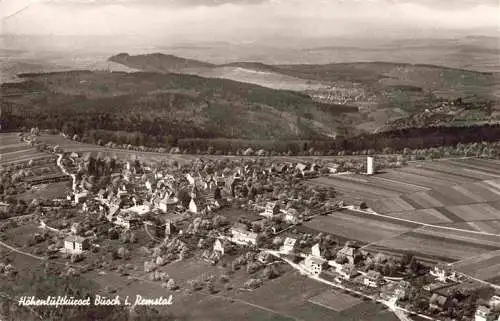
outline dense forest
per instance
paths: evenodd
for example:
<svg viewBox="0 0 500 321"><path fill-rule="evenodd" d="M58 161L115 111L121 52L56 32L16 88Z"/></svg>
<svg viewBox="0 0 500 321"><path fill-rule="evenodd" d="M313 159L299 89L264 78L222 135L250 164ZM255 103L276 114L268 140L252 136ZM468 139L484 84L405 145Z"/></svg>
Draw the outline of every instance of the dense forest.
<svg viewBox="0 0 500 321"><path fill-rule="evenodd" d="M170 146L179 138L234 138L256 140L305 139L324 139L335 134L336 127L341 123L343 113L357 113L357 108L348 106L328 105L315 102L307 95L289 91L275 90L229 80L204 78L195 76L174 74L96 72L77 71L31 75L23 75L26 81L15 84L4 84L0 87L2 115L2 129L10 131L37 126L42 129L58 129L69 135L113 141L120 144L144 145L157 147Z"/></svg>

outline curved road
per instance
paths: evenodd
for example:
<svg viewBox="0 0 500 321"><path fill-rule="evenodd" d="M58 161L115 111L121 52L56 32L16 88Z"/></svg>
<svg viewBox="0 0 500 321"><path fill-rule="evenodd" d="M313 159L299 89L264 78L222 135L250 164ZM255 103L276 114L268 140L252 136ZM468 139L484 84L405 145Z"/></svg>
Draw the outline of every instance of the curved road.
<svg viewBox="0 0 500 321"><path fill-rule="evenodd" d="M62 163L63 154L58 154L57 162L56 160L57 165L65 175L71 176L72 180L72 190L75 195L76 193L76 175L74 174L70 174L66 169Z"/></svg>

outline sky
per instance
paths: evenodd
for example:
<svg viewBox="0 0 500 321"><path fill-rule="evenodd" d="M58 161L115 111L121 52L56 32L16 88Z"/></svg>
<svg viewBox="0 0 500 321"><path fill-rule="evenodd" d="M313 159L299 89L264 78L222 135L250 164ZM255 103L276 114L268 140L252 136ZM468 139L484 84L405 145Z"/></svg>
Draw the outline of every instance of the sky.
<svg viewBox="0 0 500 321"><path fill-rule="evenodd" d="M484 29L499 30L500 18L499 0L30 0L0 0L0 34L45 35L81 35L85 36L134 35L176 41L188 40L223 41L233 40L250 41L260 37L321 37L376 34L380 35L422 33L431 34L438 31L448 30L466 33Z"/></svg>

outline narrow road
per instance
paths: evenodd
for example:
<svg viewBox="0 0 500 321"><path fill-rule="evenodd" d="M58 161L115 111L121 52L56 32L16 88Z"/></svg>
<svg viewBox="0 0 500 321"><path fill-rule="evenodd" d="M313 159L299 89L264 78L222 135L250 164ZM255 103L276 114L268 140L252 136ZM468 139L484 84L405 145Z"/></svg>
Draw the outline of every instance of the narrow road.
<svg viewBox="0 0 500 321"><path fill-rule="evenodd" d="M47 259L42 257L31 254L32 253L25 252L9 245L1 241L0 240L0 245L14 252L31 257L38 260L47 261Z"/></svg>
<svg viewBox="0 0 500 321"><path fill-rule="evenodd" d="M58 167L59 167L64 174L70 176L72 179L72 190L75 195L76 193L76 175L74 174L70 174L66 169L62 163L63 154L58 154L58 157L56 162Z"/></svg>

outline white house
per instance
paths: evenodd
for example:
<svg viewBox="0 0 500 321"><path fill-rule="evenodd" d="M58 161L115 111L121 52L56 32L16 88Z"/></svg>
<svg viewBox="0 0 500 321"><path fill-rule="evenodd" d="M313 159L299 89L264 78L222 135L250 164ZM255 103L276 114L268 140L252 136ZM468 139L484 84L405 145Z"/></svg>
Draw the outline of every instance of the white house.
<svg viewBox="0 0 500 321"><path fill-rule="evenodd" d="M304 262L306 268L314 275L319 275L322 271L323 264L325 263L325 260L319 257L317 257L313 255L307 255Z"/></svg>
<svg viewBox="0 0 500 321"><path fill-rule="evenodd" d="M272 218L279 214L280 212L279 205L276 203L278 202L268 202L265 207L265 211L260 214L262 216L269 217L267 218Z"/></svg>
<svg viewBox="0 0 500 321"><path fill-rule="evenodd" d="M286 237L283 245L280 249L281 252L286 253L290 253L294 251L296 243L297 240L293 238L287 237Z"/></svg>
<svg viewBox="0 0 500 321"><path fill-rule="evenodd" d="M308 170L308 165L302 163L298 163L295 168L298 171L302 174L304 174L304 172L307 168Z"/></svg>
<svg viewBox="0 0 500 321"><path fill-rule="evenodd" d="M145 187L147 188L149 192L152 192L152 186L153 186L151 182L148 180L145 182Z"/></svg>
<svg viewBox="0 0 500 321"><path fill-rule="evenodd" d="M339 166L338 164L330 163L328 164L327 164L326 168L327 168L329 173L332 174L333 174L337 173Z"/></svg>
<svg viewBox="0 0 500 321"><path fill-rule="evenodd" d="M494 310L499 311L500 311L500 296L496 295L495 295L491 297L489 301L489 306L493 308Z"/></svg>
<svg viewBox="0 0 500 321"><path fill-rule="evenodd" d="M334 268L336 273L340 273L341 271L344 266L344 264L337 263L335 260L329 260L328 263L328 265Z"/></svg>
<svg viewBox="0 0 500 321"><path fill-rule="evenodd" d="M131 212L141 216L151 211L151 210L150 206L146 205L136 205L126 209L129 212Z"/></svg>
<svg viewBox="0 0 500 321"><path fill-rule="evenodd" d="M176 233L177 232L177 228L175 226L171 221L167 221L165 225L165 237L167 237Z"/></svg>
<svg viewBox="0 0 500 321"><path fill-rule="evenodd" d="M116 219L113 223L126 229L130 229L136 227L139 223L139 219L132 213L119 213L116 218Z"/></svg>
<svg viewBox="0 0 500 321"><path fill-rule="evenodd" d="M179 200L178 199L174 194L170 194L166 193L164 198L158 201L158 207L161 211L166 212L167 212L168 206L174 205L178 203Z"/></svg>
<svg viewBox="0 0 500 321"><path fill-rule="evenodd" d="M231 229L232 239L231 239L234 243L247 245L251 244L255 245L257 244L257 240L258 234L254 232L249 231L245 224L240 223L236 223Z"/></svg>
<svg viewBox="0 0 500 321"><path fill-rule="evenodd" d="M284 218L283 216L284 221L290 224L295 224L299 223L299 216L297 210L293 208L288 208L290 209L282 210L283 214L284 212Z"/></svg>
<svg viewBox="0 0 500 321"><path fill-rule="evenodd" d="M316 244L311 248L311 252L312 256L313 256L317 257L322 258L320 246L320 244L318 243Z"/></svg>
<svg viewBox="0 0 500 321"><path fill-rule="evenodd" d="M195 214L203 212L203 210L206 210L206 204L204 204L203 200L199 198L191 198L191 200L189 204L188 209L191 213Z"/></svg>
<svg viewBox="0 0 500 321"><path fill-rule="evenodd" d="M438 264L434 267L434 269L430 271L430 274L436 277L439 281L444 283L448 280L454 280L456 277L456 273L451 269L450 265Z"/></svg>
<svg viewBox="0 0 500 321"><path fill-rule="evenodd" d="M225 251L223 244L218 238L214 243L213 248L213 252L217 252L220 253L221 256L224 255Z"/></svg>
<svg viewBox="0 0 500 321"><path fill-rule="evenodd" d="M483 305L482 305L478 307L475 313L474 320L475 321L493 321L496 319L496 315L490 308Z"/></svg>
<svg viewBox="0 0 500 321"><path fill-rule="evenodd" d="M86 199L88 195L87 191L81 191L83 192L76 193L74 196L74 200L77 205Z"/></svg>
<svg viewBox="0 0 500 321"><path fill-rule="evenodd" d="M64 246L63 251L70 254L77 254L82 253L85 251L89 249L89 243L88 239L85 238L80 236L71 235L66 238L64 242Z"/></svg>

